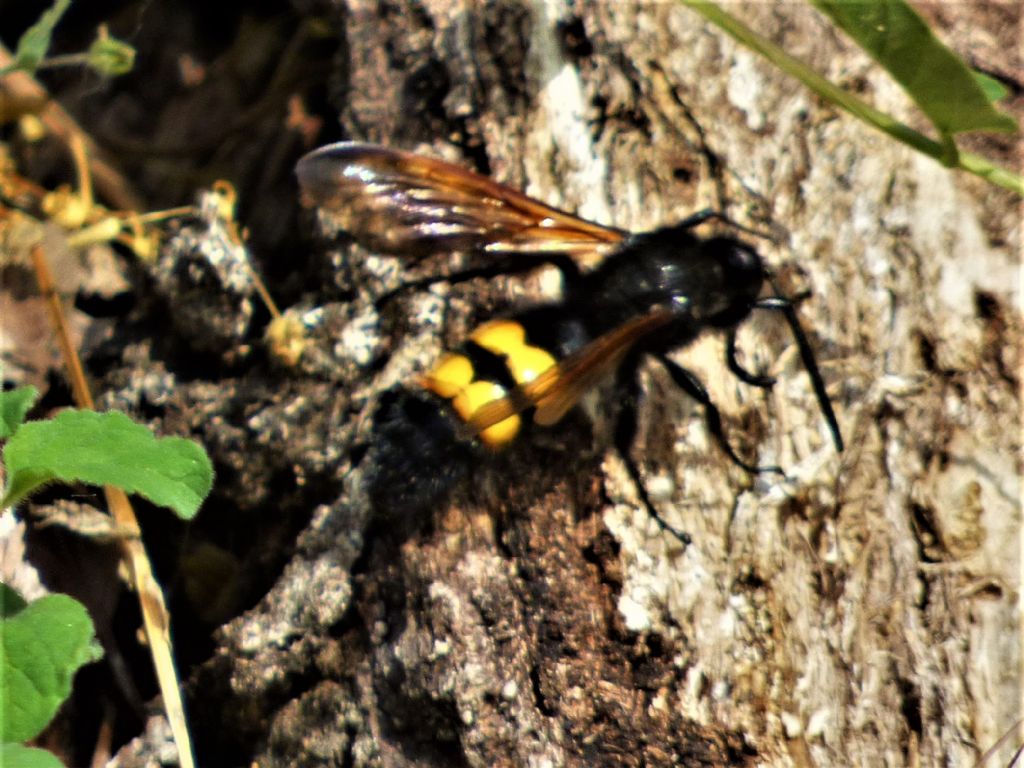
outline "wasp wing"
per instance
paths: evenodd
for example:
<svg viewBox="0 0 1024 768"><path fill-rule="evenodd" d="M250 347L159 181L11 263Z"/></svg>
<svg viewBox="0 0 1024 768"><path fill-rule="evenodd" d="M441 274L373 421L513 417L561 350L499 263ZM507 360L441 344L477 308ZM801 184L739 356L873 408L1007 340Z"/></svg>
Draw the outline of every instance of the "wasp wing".
<svg viewBox="0 0 1024 768"><path fill-rule="evenodd" d="M318 207L326 214L328 223L372 251L417 258L446 251L481 251L502 254L567 254L585 262L621 242L625 232L595 224L544 204L505 185L455 165L440 160L369 144L343 142L322 147L302 157L295 167L305 205Z"/></svg>
<svg viewBox="0 0 1024 768"><path fill-rule="evenodd" d="M476 410L466 424L468 435L475 435L493 425L530 408L536 408L532 419L538 425L549 426L559 421L590 390L617 369L626 355L639 341L670 323L677 316L670 309L658 308L630 320L604 334L542 373L531 381L516 388L505 397L486 404Z"/></svg>

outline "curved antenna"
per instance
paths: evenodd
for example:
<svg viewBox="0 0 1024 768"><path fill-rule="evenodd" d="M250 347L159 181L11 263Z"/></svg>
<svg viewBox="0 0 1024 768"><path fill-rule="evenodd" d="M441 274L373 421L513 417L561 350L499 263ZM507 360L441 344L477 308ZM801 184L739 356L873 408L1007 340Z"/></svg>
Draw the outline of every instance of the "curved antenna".
<svg viewBox="0 0 1024 768"><path fill-rule="evenodd" d="M678 222L675 226L682 229L692 229L708 221L715 220L727 226L757 237L772 241L771 236L767 233L746 226L732 219L724 212L709 208L704 208L695 212Z"/></svg>

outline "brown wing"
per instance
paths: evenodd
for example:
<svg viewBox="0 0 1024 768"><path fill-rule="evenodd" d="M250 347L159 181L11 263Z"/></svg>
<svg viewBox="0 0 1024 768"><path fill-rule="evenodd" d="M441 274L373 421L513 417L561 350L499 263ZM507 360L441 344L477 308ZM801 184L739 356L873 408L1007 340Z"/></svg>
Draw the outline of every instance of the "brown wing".
<svg viewBox="0 0 1024 768"><path fill-rule="evenodd" d="M490 179L447 162L369 144L339 143L319 148L300 159L296 167L304 204L324 210L331 224L371 250L402 256L419 257L446 251L478 251L540 255L564 252L585 262L621 242L625 232L595 224L549 206Z"/></svg>
<svg viewBox="0 0 1024 768"><path fill-rule="evenodd" d="M670 309L658 308L635 318L606 333L544 372L530 382L515 389L505 397L482 406L469 419L466 426L469 435L476 435L487 428L531 407L536 408L533 419L536 424L546 426L556 423L591 389L617 369L625 356L635 344L648 335L670 323L676 316Z"/></svg>

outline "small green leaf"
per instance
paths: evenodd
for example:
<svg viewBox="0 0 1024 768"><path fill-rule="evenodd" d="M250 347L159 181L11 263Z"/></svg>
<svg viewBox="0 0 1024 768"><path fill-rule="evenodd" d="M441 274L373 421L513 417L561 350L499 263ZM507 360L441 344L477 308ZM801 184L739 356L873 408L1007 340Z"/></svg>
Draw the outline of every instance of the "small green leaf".
<svg viewBox="0 0 1024 768"><path fill-rule="evenodd" d="M27 603L18 592L4 583L0 582L0 618L12 616L27 606Z"/></svg>
<svg viewBox="0 0 1024 768"><path fill-rule="evenodd" d="M54 594L30 603L15 615L0 620L0 698L5 704L0 711L0 742L20 742L33 738L45 728L61 704L69 695L74 674L83 665L102 657L102 652L95 640L92 622L83 605L66 595Z"/></svg>
<svg viewBox="0 0 1024 768"><path fill-rule="evenodd" d="M41 749L23 746L19 744L0 744L0 766L7 768L65 768L60 760L50 752Z"/></svg>
<svg viewBox="0 0 1024 768"><path fill-rule="evenodd" d="M14 433L24 420L25 416L37 397L38 393L35 387L25 386L13 390L0 392L0 439L8 438Z"/></svg>
<svg viewBox="0 0 1024 768"><path fill-rule="evenodd" d="M977 70L972 70L972 74L990 102L994 103L998 102L1007 97L1010 91L1008 87L998 80L984 73Z"/></svg>
<svg viewBox="0 0 1024 768"><path fill-rule="evenodd" d="M904 0L811 0L812 4L828 16L893 76L908 93L941 133L950 135L972 130L1015 131L1018 125L1011 117L996 110L969 67L935 37L929 27Z"/></svg>
<svg viewBox="0 0 1024 768"><path fill-rule="evenodd" d="M108 36L103 30L88 48L87 59L88 65L103 75L111 77L122 75L131 71L134 65L136 51L132 46L120 40Z"/></svg>
<svg viewBox="0 0 1024 768"><path fill-rule="evenodd" d="M32 73L46 55L50 45L53 30L69 6L71 0L55 0L53 6L42 14L37 22L24 32L18 42L13 64L7 69L21 69Z"/></svg>
<svg viewBox="0 0 1024 768"><path fill-rule="evenodd" d="M155 504L168 507L185 520L193 517L212 486L213 472L210 461L202 447L194 441L176 437L157 439L145 426L134 423L125 414L118 412L99 413L81 410L66 410L51 420L25 423L4 446L3 454L8 474L8 483L0 506L9 506L45 484L57 481L117 486L129 493L137 493Z"/></svg>

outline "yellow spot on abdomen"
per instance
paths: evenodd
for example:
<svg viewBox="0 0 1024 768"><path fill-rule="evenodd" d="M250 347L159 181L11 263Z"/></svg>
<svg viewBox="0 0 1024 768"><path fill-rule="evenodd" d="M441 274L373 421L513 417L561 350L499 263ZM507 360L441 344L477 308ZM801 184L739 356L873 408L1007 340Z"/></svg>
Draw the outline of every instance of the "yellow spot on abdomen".
<svg viewBox="0 0 1024 768"><path fill-rule="evenodd" d="M544 349L532 346L523 346L508 352L505 362L516 383L521 385L531 382L544 372L556 364L554 357Z"/></svg>
<svg viewBox="0 0 1024 768"><path fill-rule="evenodd" d="M482 407L507 395L505 388L495 382L485 381L477 381L470 384L451 400L452 407L464 422L469 423L475 413ZM484 429L477 436L479 440L492 449L500 448L515 438L521 426L521 417L514 415Z"/></svg>
<svg viewBox="0 0 1024 768"><path fill-rule="evenodd" d="M469 338L478 345L500 356L508 355L510 351L525 346L525 330L520 323L510 320L495 320L483 324L473 331Z"/></svg>
<svg viewBox="0 0 1024 768"><path fill-rule="evenodd" d="M446 354L428 374L420 381L425 388L446 399L454 398L468 385L472 382L474 375L474 369L469 359L462 355L454 354Z"/></svg>

